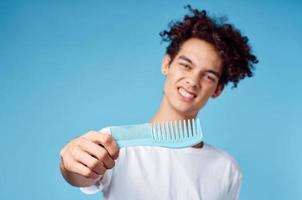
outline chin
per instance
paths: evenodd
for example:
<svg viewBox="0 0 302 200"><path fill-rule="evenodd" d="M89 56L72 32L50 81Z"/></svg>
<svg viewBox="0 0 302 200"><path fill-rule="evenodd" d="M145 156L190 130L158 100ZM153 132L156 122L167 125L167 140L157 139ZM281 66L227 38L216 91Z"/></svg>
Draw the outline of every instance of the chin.
<svg viewBox="0 0 302 200"><path fill-rule="evenodd" d="M185 104L182 103L184 102L178 102L176 103L175 101L174 107L177 111L179 113L184 116L196 116L203 107L205 106L206 102L200 103L198 105L196 104L191 105Z"/></svg>
<svg viewBox="0 0 302 200"><path fill-rule="evenodd" d="M195 117L198 113L199 111L200 110L192 107L193 106L188 107L190 106L176 105L175 104L174 108L179 114L186 117L187 118L191 118Z"/></svg>

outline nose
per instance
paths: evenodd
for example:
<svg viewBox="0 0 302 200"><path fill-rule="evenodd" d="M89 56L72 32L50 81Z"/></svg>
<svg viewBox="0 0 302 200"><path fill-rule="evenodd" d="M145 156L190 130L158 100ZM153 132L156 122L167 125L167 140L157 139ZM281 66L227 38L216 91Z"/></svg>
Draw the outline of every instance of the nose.
<svg viewBox="0 0 302 200"><path fill-rule="evenodd" d="M186 86L189 87L193 87L191 88L196 89L200 87L199 82L199 78L197 78L197 76L192 77L194 76L190 77L188 77L185 82Z"/></svg>

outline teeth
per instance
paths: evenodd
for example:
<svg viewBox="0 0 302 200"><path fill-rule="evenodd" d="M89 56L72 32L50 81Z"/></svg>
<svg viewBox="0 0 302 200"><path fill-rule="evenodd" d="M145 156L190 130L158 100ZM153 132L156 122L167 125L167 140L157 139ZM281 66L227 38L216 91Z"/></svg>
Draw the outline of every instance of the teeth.
<svg viewBox="0 0 302 200"><path fill-rule="evenodd" d="M192 94L188 93L185 89L181 88L179 88L179 91L181 95L187 98L192 98L195 96Z"/></svg>

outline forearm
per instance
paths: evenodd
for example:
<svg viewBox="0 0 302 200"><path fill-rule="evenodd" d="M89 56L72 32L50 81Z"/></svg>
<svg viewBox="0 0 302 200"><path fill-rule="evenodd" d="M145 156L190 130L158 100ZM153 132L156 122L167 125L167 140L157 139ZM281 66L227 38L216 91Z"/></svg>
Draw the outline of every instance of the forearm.
<svg viewBox="0 0 302 200"><path fill-rule="evenodd" d="M95 179L86 178L78 174L70 172L66 170L62 161L61 159L60 166L61 173L64 178L67 182L73 186L80 187L85 187L93 185L94 183L102 177Z"/></svg>

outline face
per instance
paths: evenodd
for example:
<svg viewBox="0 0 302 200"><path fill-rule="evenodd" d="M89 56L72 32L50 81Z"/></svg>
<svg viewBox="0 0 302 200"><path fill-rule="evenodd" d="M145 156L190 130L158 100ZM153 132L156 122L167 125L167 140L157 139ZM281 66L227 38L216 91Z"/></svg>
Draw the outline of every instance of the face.
<svg viewBox="0 0 302 200"><path fill-rule="evenodd" d="M207 42L196 38L191 38L183 44L171 64L169 64L171 59L169 55L166 55L163 60L162 67L162 72L166 77L164 88L164 101L167 106L183 116L192 118L196 116L201 108L205 105L209 98L214 98L220 95L223 89L223 86L218 84L222 71L222 61L217 51L214 46Z"/></svg>

